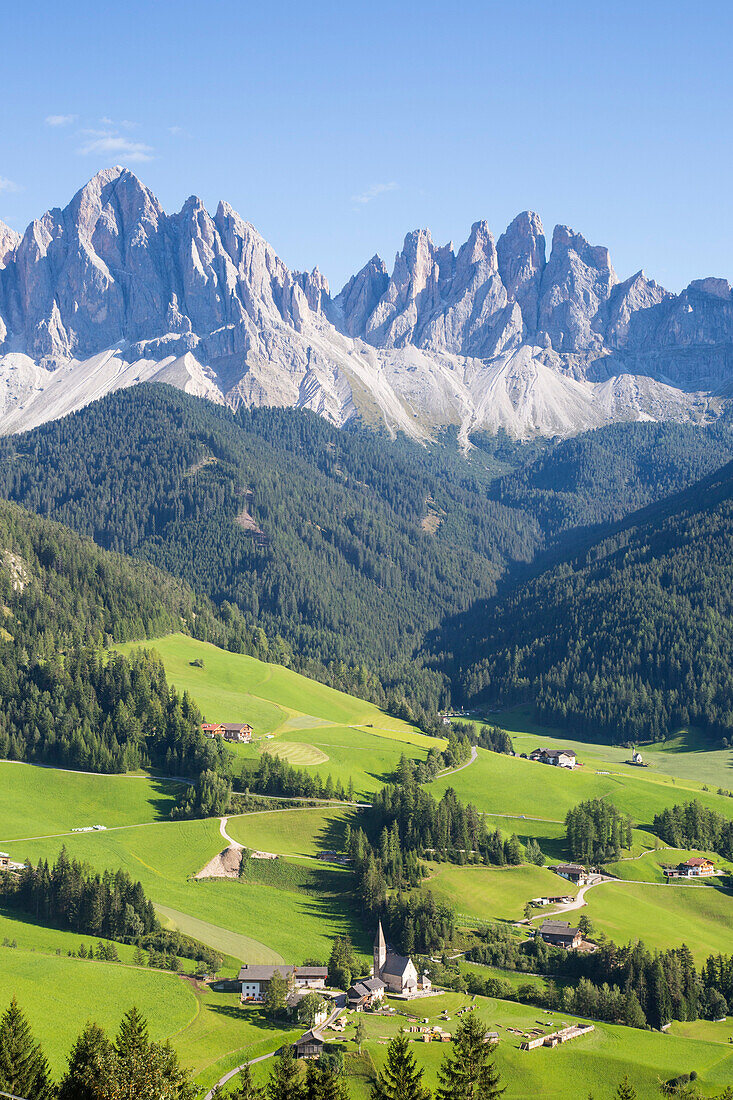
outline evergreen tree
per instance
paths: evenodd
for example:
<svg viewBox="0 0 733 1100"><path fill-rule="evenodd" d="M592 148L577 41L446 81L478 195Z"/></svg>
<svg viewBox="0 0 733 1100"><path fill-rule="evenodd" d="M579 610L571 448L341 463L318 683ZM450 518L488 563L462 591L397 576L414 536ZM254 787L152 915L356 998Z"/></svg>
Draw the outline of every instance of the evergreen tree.
<svg viewBox="0 0 733 1100"><path fill-rule="evenodd" d="M363 1020L359 1014L354 1035L354 1041L356 1042L359 1053L361 1053L363 1043L365 1038L366 1030Z"/></svg>
<svg viewBox="0 0 733 1100"><path fill-rule="evenodd" d="M287 1046L283 1049L282 1053L275 1058L274 1063L266 1088L266 1094L267 1100L307 1100L298 1065L294 1056L292 1047Z"/></svg>
<svg viewBox="0 0 733 1100"><path fill-rule="evenodd" d="M637 1092L630 1083L627 1076L625 1076L617 1088L615 1095L616 1100L637 1100Z"/></svg>
<svg viewBox="0 0 733 1100"><path fill-rule="evenodd" d="M68 1067L59 1087L58 1100L99 1100L108 1069L112 1051L112 1046L103 1030L97 1024L88 1022L72 1048L69 1058Z"/></svg>
<svg viewBox="0 0 733 1100"><path fill-rule="evenodd" d="M371 1100L430 1100L430 1092L422 1084L423 1070L418 1068L404 1032L400 1032L389 1044L384 1068L378 1075L371 1091Z"/></svg>
<svg viewBox="0 0 733 1100"><path fill-rule="evenodd" d="M438 1100L496 1100L506 1089L500 1086L500 1076L495 1065L492 1045L485 1042L486 1027L474 1012L460 1021L454 1034L452 1051L446 1055L439 1071L439 1087L437 1093Z"/></svg>
<svg viewBox="0 0 733 1100"><path fill-rule="evenodd" d="M306 1066L306 1077L304 1089L305 1100L349 1100L347 1091L343 1083L335 1073L330 1065L322 1059L317 1060L309 1060Z"/></svg>
<svg viewBox="0 0 733 1100"><path fill-rule="evenodd" d="M50 1081L48 1064L39 1044L35 1043L27 1020L13 997L7 1010L0 1018L0 1090L22 1097L26 1100L50 1100L55 1091Z"/></svg>
<svg viewBox="0 0 733 1100"><path fill-rule="evenodd" d="M121 1058L125 1058L144 1054L150 1046L147 1023L141 1014L134 1005L123 1017L120 1026L114 1048L117 1055Z"/></svg>

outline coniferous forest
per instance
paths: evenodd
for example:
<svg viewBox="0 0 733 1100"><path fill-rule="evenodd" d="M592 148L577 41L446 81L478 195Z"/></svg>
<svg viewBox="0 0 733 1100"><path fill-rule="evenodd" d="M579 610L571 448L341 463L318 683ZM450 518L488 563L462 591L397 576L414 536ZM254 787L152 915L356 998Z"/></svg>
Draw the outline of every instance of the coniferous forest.
<svg viewBox="0 0 733 1100"><path fill-rule="evenodd" d="M532 633L536 609L516 600L551 599L545 577L526 587L534 572L598 537L634 510L683 489L733 457L733 430L722 420L706 427L665 424L616 425L569 440L520 444L502 436L477 435L465 455L450 431L429 447L358 430L341 432L313 414L281 409L225 410L163 386L142 385L112 395L72 416L0 442L0 494L94 538L99 545L144 559L179 577L220 607L218 634L228 646L279 661L429 725L432 714L452 696L481 702L499 697L535 698L544 715L564 713L591 735L632 737L649 702L654 734L684 713L718 729L725 725L725 672L715 661L708 674L687 666L665 608L665 577L649 607L635 608L633 590L629 590L634 637L624 641L625 623L619 623L601 668L584 659L594 640L589 587L580 625L568 614L555 644L544 629L541 654ZM686 683L682 695L663 700L657 653L645 653L643 614ZM558 566L560 594L576 604L574 585L587 587L577 564ZM694 595L698 566L693 562L676 584L706 607L713 584ZM617 575L610 543L589 553L596 570ZM513 603L487 606L485 601L521 582ZM619 730L616 716L627 697L630 714ZM540 656L537 676L522 667ZM596 604L605 608L607 592L602 588ZM709 606L723 611L724 595ZM568 655L560 666L554 650Z"/></svg>

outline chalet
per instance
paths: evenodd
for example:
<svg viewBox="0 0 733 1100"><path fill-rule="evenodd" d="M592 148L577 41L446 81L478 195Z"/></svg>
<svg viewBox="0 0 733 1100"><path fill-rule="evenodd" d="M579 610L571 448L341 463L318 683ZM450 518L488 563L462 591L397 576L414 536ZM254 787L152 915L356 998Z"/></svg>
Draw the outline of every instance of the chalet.
<svg viewBox="0 0 733 1100"><path fill-rule="evenodd" d="M589 880L589 874L585 867L575 864L566 864L562 865L558 865L551 869L558 875L578 885L585 885Z"/></svg>
<svg viewBox="0 0 733 1100"><path fill-rule="evenodd" d="M550 945L561 947L567 950L573 950L578 948L582 941L582 935L578 928L572 928L568 922L549 920L545 920L539 931L540 938Z"/></svg>
<svg viewBox="0 0 733 1100"><path fill-rule="evenodd" d="M212 738L218 737L222 737L227 741L239 743L248 743L252 740L253 729L248 723L204 723L201 728L205 735Z"/></svg>
<svg viewBox="0 0 733 1100"><path fill-rule="evenodd" d="M270 983L276 973L284 978L291 992L298 989L307 990L326 988L327 967L298 967L291 965L244 965L240 970L237 981L241 984L241 1002L261 1002L265 999Z"/></svg>
<svg viewBox="0 0 733 1100"><path fill-rule="evenodd" d="M716 874L716 868L712 861L704 857L693 857L675 866L665 866L663 869L664 873L667 878L678 878L709 877Z"/></svg>
<svg viewBox="0 0 733 1100"><path fill-rule="evenodd" d="M576 755L572 750L566 750L548 749L543 747L539 747L529 754L529 760L554 766L561 767L572 770L576 767L577 760Z"/></svg>
<svg viewBox="0 0 733 1100"><path fill-rule="evenodd" d="M385 988L385 984L380 978L372 977L358 981L350 987L347 994L347 1004L349 1008L357 1011L371 1007L376 1003L383 1000Z"/></svg>
<svg viewBox="0 0 733 1100"><path fill-rule="evenodd" d="M325 1041L322 1033L315 1028L307 1032L299 1039L294 1043L294 1051L297 1058L310 1058L319 1057L323 1050Z"/></svg>

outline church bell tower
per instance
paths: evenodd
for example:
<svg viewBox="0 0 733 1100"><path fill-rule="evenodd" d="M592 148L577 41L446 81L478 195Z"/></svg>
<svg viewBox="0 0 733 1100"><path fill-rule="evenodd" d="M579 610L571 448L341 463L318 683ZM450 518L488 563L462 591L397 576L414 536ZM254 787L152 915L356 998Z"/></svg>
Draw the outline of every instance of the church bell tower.
<svg viewBox="0 0 733 1100"><path fill-rule="evenodd" d="M386 962L387 954L386 943L380 919L378 926L378 930L375 938L373 951L374 961L374 977L380 978L383 969Z"/></svg>

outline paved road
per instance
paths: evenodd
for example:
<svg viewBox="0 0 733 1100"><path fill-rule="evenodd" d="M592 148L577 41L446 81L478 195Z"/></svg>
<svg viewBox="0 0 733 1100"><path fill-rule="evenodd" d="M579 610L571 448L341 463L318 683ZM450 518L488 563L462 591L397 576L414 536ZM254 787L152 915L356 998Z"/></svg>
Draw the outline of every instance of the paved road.
<svg viewBox="0 0 733 1100"><path fill-rule="evenodd" d="M248 1061L239 1065L218 1080L212 1088L206 1095L205 1100L212 1100L215 1089L226 1085L232 1078L236 1076L245 1065L252 1065L269 1059L275 1056L277 1050L270 1053ZM323 1024L319 1026L318 1030L322 1030L329 1026L340 1014L346 1006L346 996L343 992L334 1001L336 1007L329 1017Z"/></svg>
<svg viewBox="0 0 733 1100"><path fill-rule="evenodd" d="M458 772L468 767L476 761L478 754L476 746L473 746L471 752L471 758L465 763L455 768L444 771L436 775L436 779L441 779Z"/></svg>

